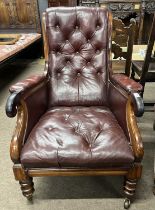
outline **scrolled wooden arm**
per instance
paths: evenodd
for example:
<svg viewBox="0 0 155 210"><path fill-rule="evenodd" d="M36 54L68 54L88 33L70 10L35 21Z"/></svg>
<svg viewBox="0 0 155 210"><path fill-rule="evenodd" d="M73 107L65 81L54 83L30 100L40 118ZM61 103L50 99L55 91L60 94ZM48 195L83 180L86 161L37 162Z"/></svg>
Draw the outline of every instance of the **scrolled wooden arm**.
<svg viewBox="0 0 155 210"><path fill-rule="evenodd" d="M23 142L23 141L25 134L26 129L28 120L28 113L26 105L24 101L21 101L20 104L17 109L17 120L15 130L13 135L12 138L10 146L10 154L11 160L15 163L19 163L20 161L20 154Z"/></svg>
<svg viewBox="0 0 155 210"><path fill-rule="evenodd" d="M134 154L136 161L139 162L142 160L144 153L143 145L142 140L137 123L137 121L135 115L135 110L134 112L135 107L133 103L133 96L130 96L127 102L126 109L126 115L127 125L130 136L130 141ZM137 101L137 115L141 115L143 112L143 111L140 104L140 108L139 106L139 101Z"/></svg>
<svg viewBox="0 0 155 210"><path fill-rule="evenodd" d="M144 105L143 100L139 93L135 92L132 92L131 95L131 100L133 104L134 113L137 117L141 117L143 115L144 111Z"/></svg>
<svg viewBox="0 0 155 210"><path fill-rule="evenodd" d="M15 130L11 141L10 150L10 154L11 158L14 163L20 163L20 153L23 145L25 141L31 130L38 120L46 110L47 108L47 86L48 80L45 74L41 76L37 76L29 78L21 82L19 82L12 86L10 89L11 94L8 99L6 105L6 113L8 117L13 117L17 115L17 121ZM39 95L39 100L38 98Z"/></svg>

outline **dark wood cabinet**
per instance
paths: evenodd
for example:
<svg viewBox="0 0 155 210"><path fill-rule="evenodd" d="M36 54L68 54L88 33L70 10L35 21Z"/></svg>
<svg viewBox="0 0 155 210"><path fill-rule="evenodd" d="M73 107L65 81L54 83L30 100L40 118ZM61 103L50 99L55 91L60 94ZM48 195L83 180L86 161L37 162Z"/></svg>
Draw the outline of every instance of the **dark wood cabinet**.
<svg viewBox="0 0 155 210"><path fill-rule="evenodd" d="M48 0L48 5L49 7L64 6L76 6L77 4L77 0Z"/></svg>
<svg viewBox="0 0 155 210"><path fill-rule="evenodd" d="M37 0L0 0L0 30L3 34L3 32L9 30L9 32L14 31L26 30L32 32L30 31L40 32L40 20L39 15L38 4Z"/></svg>

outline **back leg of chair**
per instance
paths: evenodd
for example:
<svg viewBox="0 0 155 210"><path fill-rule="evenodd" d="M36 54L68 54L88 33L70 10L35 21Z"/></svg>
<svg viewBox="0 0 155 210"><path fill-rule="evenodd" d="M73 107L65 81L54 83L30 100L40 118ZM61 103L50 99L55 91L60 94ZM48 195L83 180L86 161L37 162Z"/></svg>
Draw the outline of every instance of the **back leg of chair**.
<svg viewBox="0 0 155 210"><path fill-rule="evenodd" d="M32 200L32 196L34 191L34 185L32 177L28 176L25 171L21 165L22 164L16 164L13 166L13 170L15 177L16 180L20 182L19 183L21 186L22 193L28 200Z"/></svg>
<svg viewBox="0 0 155 210"><path fill-rule="evenodd" d="M135 71L132 65L131 67L131 78L135 80Z"/></svg>
<svg viewBox="0 0 155 210"><path fill-rule="evenodd" d="M129 208L132 200L135 193L136 188L138 180L139 180L141 176L142 168L141 164L135 164L129 171L127 175L125 176L124 187L124 192L126 197L124 203L124 208L127 209Z"/></svg>

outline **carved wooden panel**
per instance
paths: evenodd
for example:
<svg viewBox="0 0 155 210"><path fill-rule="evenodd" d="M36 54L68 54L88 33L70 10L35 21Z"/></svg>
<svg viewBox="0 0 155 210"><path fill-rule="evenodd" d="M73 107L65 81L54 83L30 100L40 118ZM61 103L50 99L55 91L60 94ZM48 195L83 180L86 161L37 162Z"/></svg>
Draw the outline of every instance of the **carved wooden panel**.
<svg viewBox="0 0 155 210"><path fill-rule="evenodd" d="M91 7L92 6L99 6L99 0L79 0L79 5L82 6L87 6Z"/></svg>
<svg viewBox="0 0 155 210"><path fill-rule="evenodd" d="M77 0L48 0L48 5L49 7L64 6L76 6L77 4Z"/></svg>
<svg viewBox="0 0 155 210"><path fill-rule="evenodd" d="M40 31L40 21L39 17L38 4L37 0L0 0L0 29L31 29L29 30L33 29L33 31Z"/></svg>
<svg viewBox="0 0 155 210"><path fill-rule="evenodd" d="M136 13L140 14L141 4L141 0L131 0L127 1L117 0L119 1L113 0L100 0L100 6L107 6L112 12L114 17L117 17L122 19L126 18L130 15L134 13Z"/></svg>
<svg viewBox="0 0 155 210"><path fill-rule="evenodd" d="M144 2L144 8L146 12L150 14L155 12L155 0L148 0L150 1L147 0L143 1L145 0L141 0Z"/></svg>

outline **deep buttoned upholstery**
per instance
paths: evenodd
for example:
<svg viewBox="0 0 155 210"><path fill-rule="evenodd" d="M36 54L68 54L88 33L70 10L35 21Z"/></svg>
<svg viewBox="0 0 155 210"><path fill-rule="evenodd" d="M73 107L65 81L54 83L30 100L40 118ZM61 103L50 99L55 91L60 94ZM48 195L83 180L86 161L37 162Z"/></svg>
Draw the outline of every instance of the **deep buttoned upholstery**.
<svg viewBox="0 0 155 210"><path fill-rule="evenodd" d="M133 152L125 135L111 111L106 107L75 107L57 107L50 110L43 115L32 131L21 153L21 163L29 168L35 168L39 167L44 168L48 167L67 168L77 167L84 168L91 168L118 167L130 167L134 160Z"/></svg>
<svg viewBox="0 0 155 210"><path fill-rule="evenodd" d="M134 157L128 139L112 113L108 107L108 61L109 57L108 52L109 46L108 27L108 12L106 9L86 8L56 8L51 8L46 10L46 25L48 38L49 48L48 74L49 78L48 89L49 87L49 101L48 103L49 111L45 113L30 134L24 147L21 154L21 163L27 167L37 168L38 167L70 167L101 168L109 166L130 167L134 160Z"/></svg>
<svg viewBox="0 0 155 210"><path fill-rule="evenodd" d="M57 8L57 10L49 8L46 13L46 23L49 47L49 65L50 87L50 99L49 106L53 106L66 105L66 106L81 105L87 106L94 105L103 105L107 104L107 62L109 42L108 31L108 12L106 9L86 8L65 8L61 9Z"/></svg>

